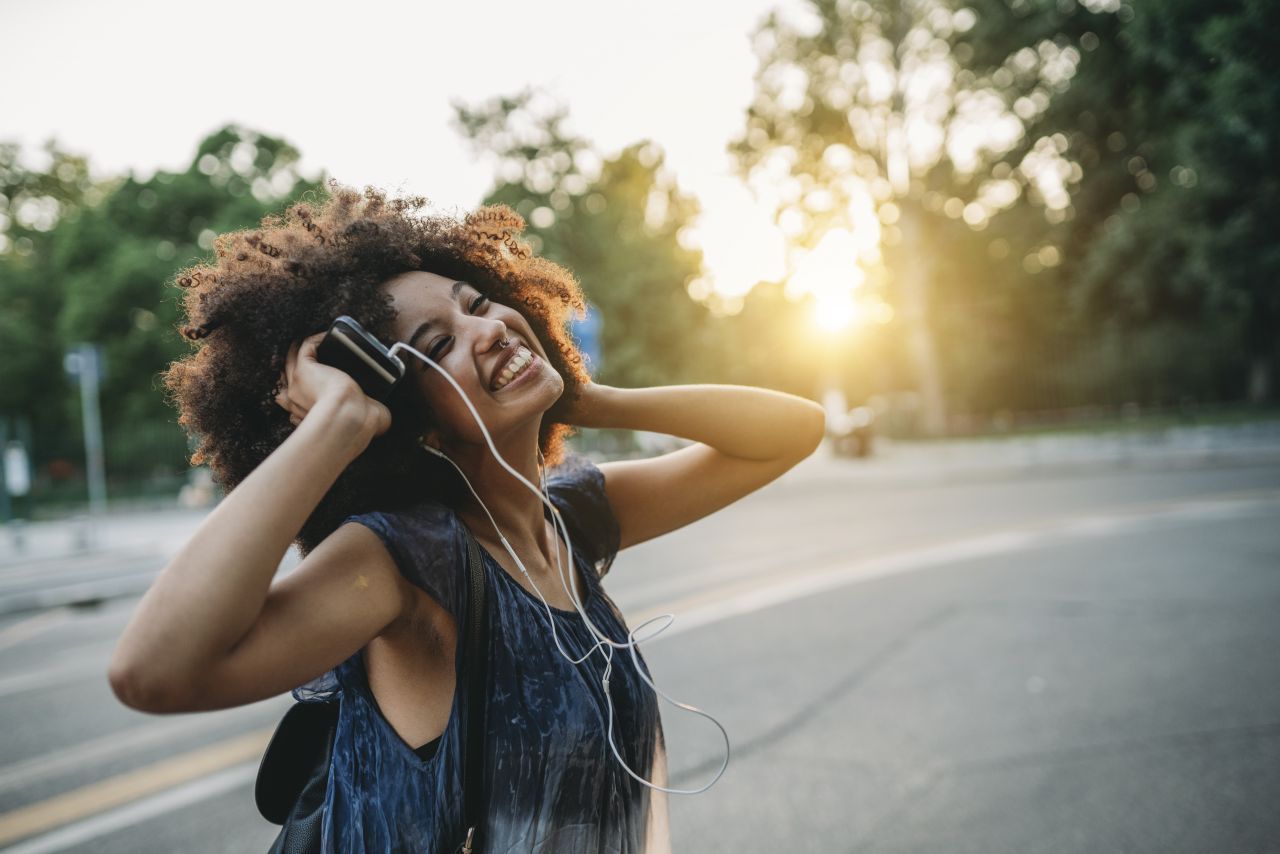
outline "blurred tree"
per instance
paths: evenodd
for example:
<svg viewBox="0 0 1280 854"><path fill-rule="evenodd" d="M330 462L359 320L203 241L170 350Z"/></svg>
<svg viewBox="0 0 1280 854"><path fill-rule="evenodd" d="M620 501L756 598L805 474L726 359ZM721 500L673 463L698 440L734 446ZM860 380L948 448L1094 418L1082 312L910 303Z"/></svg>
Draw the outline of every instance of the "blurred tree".
<svg viewBox="0 0 1280 854"><path fill-rule="evenodd" d="M498 179L484 202L508 204L527 220L530 243L536 251L573 271L603 321L601 382L631 387L706 380L714 370L710 360L716 352L708 310L691 299L685 287L701 271L701 252L681 244L681 230L697 216L696 201L681 192L664 164L662 151L652 142L640 142L603 161L587 141L565 130L566 111L542 93L526 90L515 95L495 98L474 107L455 102L456 126L478 153L492 159Z"/></svg>
<svg viewBox="0 0 1280 854"><path fill-rule="evenodd" d="M90 177L87 159L62 150L53 139L41 146L41 158L48 162L38 167L24 162L19 144L0 141L0 256L29 255L33 248L25 243L19 246L16 242L25 237L30 241L49 232L62 217L87 203L94 204L102 199L102 190Z"/></svg>
<svg viewBox="0 0 1280 854"><path fill-rule="evenodd" d="M104 415L109 423L124 424L170 416L171 412L152 384L155 374L187 349L175 329L180 294L165 287L175 269L192 261L201 250L210 251L214 234L255 225L264 215L322 184L305 180L296 172L298 153L289 143L232 125L223 128L202 141L190 166L182 173L158 172L144 183L128 177L93 214L82 217L55 241L53 256L67 287L67 303L58 320L63 339L105 342L108 363L115 369L103 396L114 401Z"/></svg>
<svg viewBox="0 0 1280 854"><path fill-rule="evenodd" d="M42 447L35 449L38 462L56 453L77 456L79 407L76 389L63 378L62 353L76 342L91 342L103 345L107 374L101 392L108 470L116 474L145 474L154 468L183 469L186 441L158 383L157 374L188 348L175 331L180 294L167 286L174 272L210 250L215 234L252 226L306 192L323 187L323 177L308 181L297 172L298 152L287 142L230 124L201 141L191 164L183 173L158 172L145 181L129 176L106 187L96 204L80 206L57 221L25 255L0 258L0 300L21 301L24 294L42 294L39 302L27 296L24 314L12 316L26 338L3 336L3 355L31 346L39 355L4 361L2 411L27 414L41 425Z"/></svg>
<svg viewBox="0 0 1280 854"><path fill-rule="evenodd" d="M1048 93L1071 77L1079 52L1050 42L1028 53L1015 33L1000 40L1011 67L1041 94L1010 107L998 89L1013 84L1016 72L1005 69L995 81L966 69L971 53L962 36L977 23L974 10L941 0L809 0L800 18L771 13L754 36L760 64L744 133L730 145L744 177L778 211L778 222L802 251L814 248L833 229L881 229L882 258L875 252L861 263L883 263L892 271L898 304L918 374L926 432L937 433L945 427L945 407L935 342L938 320L929 305L948 277L948 261L937 250L946 232L959 226L984 227L996 211L1013 203L1031 181L1013 170L988 177L982 168L1022 140L1024 123L1042 109Z"/></svg>
<svg viewBox="0 0 1280 854"><path fill-rule="evenodd" d="M1083 58L1070 82L1028 126L1028 139L1052 139L1063 152L1073 176L1083 175L1044 246L1060 245L1061 266L1046 272L1064 298L1061 333L1071 332L1079 343L1064 364L1088 365L1093 397L1162 403L1191 397L1264 399L1269 396L1277 357L1278 295L1271 283L1276 277L1277 179L1269 161L1280 145L1276 111L1277 6L1253 2L1199 3L1194 0L1064 3L1047 0L975 0L979 23L967 34L977 64L995 61L988 33L1018 30L1029 40L1066 39L1082 48ZM1035 241L1025 241L1031 273L1038 272Z"/></svg>
<svg viewBox="0 0 1280 854"><path fill-rule="evenodd" d="M954 42L956 53L966 59L962 75L985 87L1022 121L1022 131L1007 151L990 154L986 168L991 179L1013 181L1022 192L1005 196L1014 200L977 232L953 235L953 258L968 269L967 284L956 297L967 302L968 310L947 311L951 326L967 323L984 332L981 338L963 341L954 328L947 353L954 384L963 388L971 411L985 412L1006 424L1010 410L1059 410L1098 402L1120 392L1114 374L1128 366L1098 357L1107 334L1101 318L1087 318L1072 310L1071 287L1102 210L1108 210L1135 187L1133 177L1106 141L1125 116L1115 97L1128 83L1098 58L1098 49L1121 27L1113 0L974 0L975 25ZM1062 54L1071 59L1072 73L1043 74L1037 69Z"/></svg>
<svg viewBox="0 0 1280 854"><path fill-rule="evenodd" d="M114 182L97 182L91 176L86 158L63 150L52 140L44 143L36 157L44 162L28 163L17 143L0 143L0 415L24 419L40 442L39 452L48 455L74 453L76 437L61 428L66 416L64 406L70 384L62 368L64 347L56 332L56 321L65 299L64 282L52 275L50 246L59 225L76 219L84 208L100 204Z"/></svg>
<svg viewBox="0 0 1280 854"><path fill-rule="evenodd" d="M1209 4L1180 0L1134 2L1131 20L1119 35L1131 66L1139 70L1126 95L1133 114L1149 120L1128 133L1150 144L1151 157L1130 159L1130 168L1152 193L1148 201L1128 198L1104 225L1101 239L1092 247L1082 279L1093 299L1105 298L1153 321L1180 320L1218 338L1239 339L1249 372L1240 376L1242 390L1255 402L1273 397L1273 377L1280 352L1280 290L1280 244L1276 243L1280 214L1280 179L1273 160L1280 149L1280 6L1256 0L1238 0Z"/></svg>

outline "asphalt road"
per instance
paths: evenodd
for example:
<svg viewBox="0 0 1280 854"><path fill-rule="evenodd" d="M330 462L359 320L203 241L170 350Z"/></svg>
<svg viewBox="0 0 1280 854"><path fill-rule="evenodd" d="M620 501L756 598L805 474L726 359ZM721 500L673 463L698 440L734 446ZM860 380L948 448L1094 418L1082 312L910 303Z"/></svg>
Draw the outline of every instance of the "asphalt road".
<svg viewBox="0 0 1280 854"><path fill-rule="evenodd" d="M787 477L710 519L620 554L605 585L633 620L664 610L677 613L675 628L645 651L663 689L720 717L734 741L726 776L705 795L672 799L674 846L679 852L1280 852L1280 488L1280 464L1235 462L1171 470L1086 468L1048 473L972 472L948 479L869 477L852 461L831 462ZM229 712L157 718L128 711L114 700L104 680L105 662L135 600L123 599L92 609L57 609L0 619L0 846L16 852L242 852L266 849L275 833L252 806L252 778L264 738L289 702L285 697ZM719 740L699 719L663 708L674 783L696 786L718 767Z"/></svg>

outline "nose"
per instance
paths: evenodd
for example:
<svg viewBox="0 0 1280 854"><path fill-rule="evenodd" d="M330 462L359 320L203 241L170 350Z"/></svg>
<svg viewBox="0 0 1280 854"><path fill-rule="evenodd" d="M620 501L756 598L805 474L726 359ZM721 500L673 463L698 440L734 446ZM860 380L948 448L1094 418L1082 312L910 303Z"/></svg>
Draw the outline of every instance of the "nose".
<svg viewBox="0 0 1280 854"><path fill-rule="evenodd" d="M500 318L477 318L479 322L483 323L480 333L476 336L476 354L486 354L496 347L500 346L500 342L510 337L505 324Z"/></svg>

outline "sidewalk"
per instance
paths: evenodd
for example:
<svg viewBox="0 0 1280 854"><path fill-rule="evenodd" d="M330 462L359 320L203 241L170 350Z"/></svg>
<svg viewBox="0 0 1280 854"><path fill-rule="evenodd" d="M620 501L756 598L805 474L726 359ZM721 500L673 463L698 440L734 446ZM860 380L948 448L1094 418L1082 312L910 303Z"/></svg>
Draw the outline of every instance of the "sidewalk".
<svg viewBox="0 0 1280 854"><path fill-rule="evenodd" d="M83 517L0 527L0 615L42 610L55 607L92 603L143 593L172 556L187 542L209 510L178 509L108 514L92 522Z"/></svg>
<svg viewBox="0 0 1280 854"><path fill-rule="evenodd" d="M168 558L182 546L209 511L205 509L195 510L176 508L170 510L138 512L110 513L92 522L85 516L49 521L30 522L0 526L0 574L14 567L36 567L48 561L95 555L134 554L144 552Z"/></svg>
<svg viewBox="0 0 1280 854"><path fill-rule="evenodd" d="M916 481L937 481L975 476L1013 476L1034 471L1101 469L1112 467L1175 467L1213 463L1280 461L1280 421L1241 425L1179 428L1155 432L1128 432L958 440L896 441L877 436L873 454L869 459L837 458L826 444L792 470L787 478ZM167 559L178 551L210 510L175 508L171 510L108 514L90 528L86 517L29 523L22 526L23 550L15 547L15 527L0 527L0 573L10 567L89 554L127 553L143 550Z"/></svg>
<svg viewBox="0 0 1280 854"><path fill-rule="evenodd" d="M1219 464L1232 465L1280 463L1280 421L1241 425L1175 428L1163 431L1069 434L970 440L899 441L877 438L872 458L864 459L838 458L826 444L784 476L794 485L835 480L891 484L940 483L978 478L1014 478L1033 473L1071 473L1123 468L1157 469ZM165 564L188 541L210 509L178 509L109 514L90 525L85 517L32 523L0 529L0 614L141 593ZM296 563L296 553L290 551L284 565Z"/></svg>
<svg viewBox="0 0 1280 854"><path fill-rule="evenodd" d="M786 476L820 479L845 479L873 482L938 483L975 478L1008 478L1033 473L1064 473L1106 470L1111 468L1150 469L1175 468L1213 464L1239 465L1280 461L1280 421L1233 425L1191 426L1155 431L1120 431L1101 433L1059 434L997 438L908 441L877 437L870 459L837 458L826 444Z"/></svg>

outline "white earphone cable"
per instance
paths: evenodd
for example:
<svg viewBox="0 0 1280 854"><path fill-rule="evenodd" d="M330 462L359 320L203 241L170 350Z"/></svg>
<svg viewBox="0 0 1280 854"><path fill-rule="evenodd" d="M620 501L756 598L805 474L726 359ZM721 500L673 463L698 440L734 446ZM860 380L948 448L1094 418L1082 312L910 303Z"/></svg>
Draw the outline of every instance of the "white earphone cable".
<svg viewBox="0 0 1280 854"><path fill-rule="evenodd" d="M587 613L576 591L577 583L570 583L560 559L559 543L555 546L556 567L563 587L596 643L579 658L575 658L566 651L558 636L554 616L544 596L461 469L455 462L442 452L424 444L424 449L449 462L459 472L470 491L485 512L504 546L544 606L555 646L562 656L572 664L580 667L598 648L605 651L605 665L602 681L609 714L606 735L607 741L615 757L630 776L645 786L670 794L698 794L711 788L725 772L729 763L731 746L727 731L713 716L695 707L675 700L658 688L648 676L639 658L638 645L657 637L673 623L674 615L666 614L655 616L629 631L625 643L614 642L596 626ZM620 754L613 737L614 711L608 678L613 670L613 649L628 649L639 679L670 705L707 718L721 731L725 744L725 756L720 768L706 785L693 789L676 789L654 784L634 772ZM538 497L551 511L553 523L563 535L571 573L574 565L572 543L559 511L550 500L547 492L544 467L540 465L539 469L542 491L535 487L499 455L487 429L474 406L452 376L435 362L404 342L398 342L389 349L393 358L398 350L405 350L436 370L457 390L474 418L495 458L501 466ZM664 619L666 624L641 640L636 635L648 626Z"/></svg>

